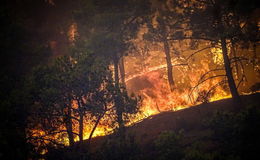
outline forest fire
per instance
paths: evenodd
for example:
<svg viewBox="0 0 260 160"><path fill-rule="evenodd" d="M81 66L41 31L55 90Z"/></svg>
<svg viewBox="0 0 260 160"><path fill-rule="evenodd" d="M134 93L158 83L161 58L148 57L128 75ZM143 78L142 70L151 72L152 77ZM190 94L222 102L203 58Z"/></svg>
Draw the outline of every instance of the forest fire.
<svg viewBox="0 0 260 160"><path fill-rule="evenodd" d="M139 112L131 116L124 126L130 126L135 124L150 116L169 111L176 111L203 103L207 103L232 97L227 82L226 73L223 66L224 62L221 44L212 45L206 41L199 41L196 48L189 48L192 41L186 40L176 43L174 42L170 48L171 54L171 62L173 73L174 89L170 88L167 71L169 69L165 59L165 54L163 48L163 44L154 44L139 37L134 43L137 48L134 54L130 52L128 56L123 57L125 62L120 65L124 65L125 71L120 70L120 81L125 84L128 94L141 97L139 107ZM116 127L111 120L111 115L110 111L105 111L103 117L99 118L86 114L83 124L83 139L87 140L93 137L104 136L113 133ZM32 137L44 137L42 141L36 141L36 146L40 146L43 144L47 144L54 141L67 146L71 145L66 133L66 126L62 126L57 130L65 132L50 134L42 130L32 130ZM239 68L237 64L234 74L236 77L236 83L241 83L238 74L244 75L244 70L247 70L251 66L240 64ZM249 78L247 84L243 83L244 86L240 87L240 93L250 93L249 86L257 82L257 78ZM74 22L70 27L69 38L73 45L77 34L77 26ZM80 133L80 124L78 120L72 120L73 126L72 131L76 133ZM74 110L80 108L75 101L71 101ZM74 142L80 141L80 136L74 136ZM227 44L228 51L231 55L232 46ZM110 66L110 70L114 72L114 66ZM73 117L80 118L76 113ZM44 150L40 153L45 154L46 150ZM251 73L247 75L249 77L253 74ZM254 56L250 52L249 56ZM234 54L232 56L236 58ZM107 108L113 108L112 106Z"/></svg>
<svg viewBox="0 0 260 160"><path fill-rule="evenodd" d="M195 0L189 1L183 0L52 0L7 0L0 5L1 15L1 65L0 108L1 114L0 149L0 159L62 159L66 160L83 159L95 160L126 159L176 159L180 160L209 159L255 159L259 157L260 95L260 8L257 0Z"/></svg>
<svg viewBox="0 0 260 160"><path fill-rule="evenodd" d="M202 103L206 103L214 101L232 97L228 91L225 87L225 77L221 76L206 80L202 79L202 76L209 72L213 66L222 65L221 62L222 57L221 54L215 54L216 49L210 49L206 51L209 52L213 51L215 56L212 58L205 61L201 58L201 54L196 57L202 60L191 66L185 65L177 65L180 63L180 59L174 61L172 66L176 66L175 77L175 90L171 92L168 83L166 73L166 64L163 64L156 66L147 67L144 71L140 71L140 65L138 69L139 73L130 75L126 77L126 87L129 93L129 94L133 93L137 96L141 96L141 101L140 112L129 121L126 125L131 125L142 120L143 119L161 112L170 111L175 111ZM102 121L106 122L106 117L104 117L94 133L93 137L106 135L113 129L106 125L102 125ZM84 138L88 138L91 128L86 128L84 134ZM159 52L155 52L150 54L150 56L156 56L164 54ZM126 75L130 72L134 72L126 65ZM128 64L128 60L133 63L133 59L126 57L126 64ZM153 57L146 57L146 59L153 59ZM141 57L133 57L137 60ZM214 73L209 76L214 76L217 74ZM156 59L159 61L161 59ZM203 80L203 83L200 82Z"/></svg>
<svg viewBox="0 0 260 160"><path fill-rule="evenodd" d="M131 40L137 49L133 51L128 51L128 56L119 57L120 61L124 61L119 66L121 82L123 84L125 83L129 95L133 94L141 97L140 112L129 119L126 123L127 127L149 116L168 111L175 111L203 103L207 103L231 97L231 93L227 84L227 74L224 67L223 51L221 48L221 44L218 39L213 43L203 39L198 41L186 40L172 41L165 42L161 40L167 38L167 34L172 36L175 32L164 26L164 22L159 22L160 13L156 10L151 21L154 29L164 30L164 35L158 32L156 36L161 37L165 37L155 43L144 39L144 35L150 30L142 27L147 27L147 24L138 28L138 38ZM108 116L110 111L106 111L101 119L85 116L84 125L83 139L88 139L92 137L107 135L112 132L116 127L110 124L111 117ZM69 26L68 36L70 43L74 45L74 43L79 35L78 32L78 24L74 22ZM237 84L243 83L245 75L240 79L237 75L244 72L244 67L242 63L238 68L238 62L235 62L236 68L233 74L237 76L235 80ZM230 57L237 58L232 51L231 41L227 41L227 51ZM73 131L79 132L80 125L78 121L72 120L73 124ZM248 92L247 88L257 80L255 80L247 84L249 86L240 89L240 92ZM167 5L161 5L161 10L167 10ZM42 131L36 132L36 136L44 135ZM79 136L74 136L74 141L80 141ZM64 144L69 145L69 140L62 140ZM171 85L170 79L174 80L174 87ZM184 33L189 35L192 31L184 31ZM169 67L172 71L172 76L169 76ZM80 109L74 104L74 110ZM57 140L59 137L49 137ZM113 73L115 68L111 67ZM120 67L125 68L123 72ZM79 115L72 115L77 118ZM172 22L168 22L169 27ZM59 130L65 130L63 127ZM177 9L177 13L181 10Z"/></svg>
<svg viewBox="0 0 260 160"><path fill-rule="evenodd" d="M41 0L37 1L27 0L22 1L8 0L1 7L1 40L1 59L3 63L1 67L1 98L0 102L1 120L0 144L3 148L0 152L0 159L99 159L103 160L116 159L181 159L189 160L198 159L249 159L251 152L260 153L254 150L260 146L259 133L255 130L260 124L259 96L260 84L260 9L256 0L214 0L210 1L204 0L108 0ZM212 123L202 127L204 121ZM98 153L90 153L97 148ZM221 113L215 116L216 111Z"/></svg>
<svg viewBox="0 0 260 160"><path fill-rule="evenodd" d="M184 56L180 57L175 55L172 61L175 87L173 91L170 90L167 77L167 65L164 61L163 53L159 51L152 51L143 58L135 54L131 56L125 57L126 78L125 81L127 90L129 95L133 93L134 94L141 97L140 112L132 117L126 124L126 126L130 126L148 117L162 112L171 111L175 111L203 103L207 103L231 97L231 95L226 84L226 78L224 70L222 69L223 63L222 51L218 48L210 48L209 48L196 55L191 58L190 57L197 50L189 50L183 53ZM111 126L110 118L108 113L100 120L92 134L92 137L103 136L113 132L114 126ZM85 140L88 139L95 126L95 121L90 117L85 119L83 136ZM68 139L59 134L55 136L51 135L46 138L50 139L54 139L66 145L70 145ZM36 137L47 135L42 131L36 131L34 133ZM75 121L73 130L78 132L79 124ZM137 62L145 58L146 60L144 63L145 67ZM74 141L80 141L77 136ZM77 108L76 102L72 105ZM189 57L188 61L185 57ZM205 45L203 42L201 46Z"/></svg>
<svg viewBox="0 0 260 160"><path fill-rule="evenodd" d="M189 64L185 63L185 57L176 57L172 62L174 73L175 89L171 92L167 81L166 66L163 57L159 58L154 61L154 57L158 57L164 53L158 52L152 52L148 55L153 56L151 57L145 57L145 59L151 59L151 61L145 63L150 64L162 63L162 65L153 66L145 68L143 72L139 67L133 69L137 70L141 73L128 76L126 79L127 88L129 91L142 96L143 101L141 109L146 116L149 116L160 112L173 110L173 111L177 110L201 103L207 102L211 102L217 100L225 98L229 98L231 96L228 91L224 87L224 82L225 78L223 75L223 70L219 69L217 73L209 73L213 68L217 68L221 63L222 58L221 54L216 54L215 48L204 51L201 55L194 57L197 61ZM140 57L130 57L129 60L132 64L129 65L135 66L133 60L137 61L141 59ZM186 52L187 56L194 51L190 50ZM206 60L202 57L206 56L208 58ZM210 53L214 55L212 59ZM129 72L133 72L131 68ZM126 74L129 73L126 69ZM126 57L126 64L128 63ZM211 79L212 76L216 77Z"/></svg>

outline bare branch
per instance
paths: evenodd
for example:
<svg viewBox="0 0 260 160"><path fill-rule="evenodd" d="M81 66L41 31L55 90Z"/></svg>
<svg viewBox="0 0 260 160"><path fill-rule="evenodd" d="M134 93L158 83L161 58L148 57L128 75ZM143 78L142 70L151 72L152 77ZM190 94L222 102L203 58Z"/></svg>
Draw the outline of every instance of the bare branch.
<svg viewBox="0 0 260 160"><path fill-rule="evenodd" d="M200 37L184 37L176 39L177 38L170 37L172 38L167 38L167 40L175 41L176 40L199 40L212 41L210 42L214 41L214 42L218 40L208 38Z"/></svg>
<svg viewBox="0 0 260 160"><path fill-rule="evenodd" d="M93 136L94 132L96 129L96 128L98 125L102 117L105 115L106 111L104 112L100 115L95 123L95 124L89 136L88 140L89 144L90 144L92 136Z"/></svg>
<svg viewBox="0 0 260 160"><path fill-rule="evenodd" d="M237 86L238 89L240 85L246 77L245 76L243 73L242 77Z"/></svg>
<svg viewBox="0 0 260 160"><path fill-rule="evenodd" d="M197 84L197 85L192 88L194 88L198 87L198 86L206 81L217 77L222 77L227 75L217 75L215 76L210 77L206 79L205 79Z"/></svg>
<svg viewBox="0 0 260 160"><path fill-rule="evenodd" d="M200 85L206 81L217 77L223 77L227 75L215 75L217 76L212 76L208 78L203 80L204 81L198 82L198 84L196 86L192 87L192 88L189 95L190 96L194 90L195 89Z"/></svg>
<svg viewBox="0 0 260 160"><path fill-rule="evenodd" d="M205 76L210 73L216 71L225 70L222 68L217 69L219 68L215 69L209 71L202 75L198 82L199 82L203 79L204 79Z"/></svg>
<svg viewBox="0 0 260 160"><path fill-rule="evenodd" d="M186 58L187 62L190 58L196 54L201 52L207 49L212 48L212 46L208 46L208 47L203 48L193 53L188 57L187 56L187 60Z"/></svg>
<svg viewBox="0 0 260 160"><path fill-rule="evenodd" d="M221 81L210 88L211 89L207 92L206 96L208 97L211 91L212 91L219 86L223 84L227 83L227 80L223 80Z"/></svg>
<svg viewBox="0 0 260 160"><path fill-rule="evenodd" d="M249 59L244 57L232 57L231 59L230 57L230 62L233 63L237 62L238 61L249 61Z"/></svg>

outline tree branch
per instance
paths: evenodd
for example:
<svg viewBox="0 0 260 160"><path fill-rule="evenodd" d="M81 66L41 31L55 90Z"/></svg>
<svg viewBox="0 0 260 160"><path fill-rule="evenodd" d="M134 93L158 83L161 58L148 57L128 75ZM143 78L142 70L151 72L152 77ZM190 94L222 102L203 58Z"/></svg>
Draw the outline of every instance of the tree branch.
<svg viewBox="0 0 260 160"><path fill-rule="evenodd" d="M194 90L196 88L200 85L206 81L217 77L222 77L227 75L215 75L217 76L213 76L203 80L204 81L198 82L198 84L196 86L192 87L192 88L189 95L190 96Z"/></svg>
<svg viewBox="0 0 260 160"><path fill-rule="evenodd" d="M219 40L217 40L203 37L184 37L176 39L177 38L170 37L172 38L167 38L167 40L175 41L178 40L202 40L209 41L213 42L214 40L214 42L217 41Z"/></svg>
<svg viewBox="0 0 260 160"><path fill-rule="evenodd" d="M208 46L208 47L203 48L195 52L188 56L186 60L188 61L190 58L196 54L201 52L207 49L212 48L212 46Z"/></svg>
<svg viewBox="0 0 260 160"><path fill-rule="evenodd" d="M214 69L209 71L202 75L198 82L199 82L203 79L204 79L205 76L211 72L217 71L224 70L223 68L218 68L220 69Z"/></svg>

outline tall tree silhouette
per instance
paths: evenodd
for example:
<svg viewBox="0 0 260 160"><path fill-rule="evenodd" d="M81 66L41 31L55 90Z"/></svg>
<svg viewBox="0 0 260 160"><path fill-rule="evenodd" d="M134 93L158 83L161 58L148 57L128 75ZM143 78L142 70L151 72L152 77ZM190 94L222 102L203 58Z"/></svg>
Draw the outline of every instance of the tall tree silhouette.
<svg viewBox="0 0 260 160"><path fill-rule="evenodd" d="M221 0L209 1L195 1L190 2L186 1L178 2L176 0L176 4L182 9L185 14L185 16L188 20L187 27L192 31L192 35L189 37L183 37L186 38L197 39L210 41L214 45L219 44L221 48L224 61L224 67L225 69L229 87L233 98L236 101L240 101L240 97L237 88L233 75L230 59L228 51L228 46L227 44L231 41L235 42L240 41L244 38L242 38L245 34L242 33L243 28L241 24L249 22L244 18L253 13L256 8L257 8L256 1L251 1L247 3L244 1L225 1ZM245 4L244 11L241 7L241 4Z"/></svg>
<svg viewBox="0 0 260 160"><path fill-rule="evenodd" d="M183 32L182 29L183 19L181 15L181 12L179 12L177 7L175 6L170 5L165 1L160 1L153 7L152 8L152 13L149 17L149 21L147 23L149 30L144 36L144 38L150 41L161 43L163 44L163 48L166 60L167 68L167 73L170 90L173 91L175 87L173 76L173 72L171 48L173 40L181 40L180 37Z"/></svg>
<svg viewBox="0 0 260 160"><path fill-rule="evenodd" d="M121 87L124 82L124 69L123 58L126 54L127 49L129 48L131 44L130 40L135 37L138 30L138 27L142 22L140 18L140 15L147 10L148 1L136 1L132 0L120 1L113 0L109 1L103 1L99 0L97 1L82 1L83 7L81 11L76 14L76 19L81 29L82 33L88 33L88 37L86 37L90 50L94 51L97 54L107 57L107 60L110 61L113 66L114 74L114 83L117 94L115 95L114 99L117 115L119 128L123 128L124 126L123 114L124 110L124 98L121 97L122 87ZM93 12L90 13L86 13L86 7ZM87 19L91 24L84 23Z"/></svg>

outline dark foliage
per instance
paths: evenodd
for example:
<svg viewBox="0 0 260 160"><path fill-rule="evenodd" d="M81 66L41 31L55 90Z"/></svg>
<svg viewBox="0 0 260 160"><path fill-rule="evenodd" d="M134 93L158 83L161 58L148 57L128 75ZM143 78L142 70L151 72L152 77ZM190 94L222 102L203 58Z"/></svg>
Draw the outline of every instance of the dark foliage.
<svg viewBox="0 0 260 160"><path fill-rule="evenodd" d="M252 159L259 158L258 154L260 146L260 136L259 138L260 131L259 127L260 123L260 109L256 106L250 106L249 108L240 113L217 113L210 123L210 126L213 130L212 140L215 142L218 149L219 155L218 159L231 159L231 157L234 159L248 160Z"/></svg>
<svg viewBox="0 0 260 160"><path fill-rule="evenodd" d="M98 159L103 160L108 160L106 159L115 160L129 160L140 159L140 149L138 145L137 145L133 136L128 136L123 139L120 137L111 136L102 146L102 147L97 153L92 155L92 158L98 160Z"/></svg>
<svg viewBox="0 0 260 160"><path fill-rule="evenodd" d="M29 88L26 84L26 75L30 72L31 68L37 64L44 62L48 59L49 53L48 47L44 43L44 39L40 38L38 29L34 27L35 23L31 10L26 10L26 5L30 0L23 1L24 3L12 0L8 1L4 0L1 4L0 11L1 30L0 41L0 55L1 67L0 74L1 78L0 83L0 111L1 115L0 122L0 144L1 148L0 155L0 159L27 159L30 154L29 152L33 150L31 145L27 143L26 136L26 131L28 112L28 106L32 103L28 92ZM35 2L35 9L40 9L41 6L39 2ZM38 35L39 39L35 39L33 34ZM32 13L36 14L36 11Z"/></svg>

